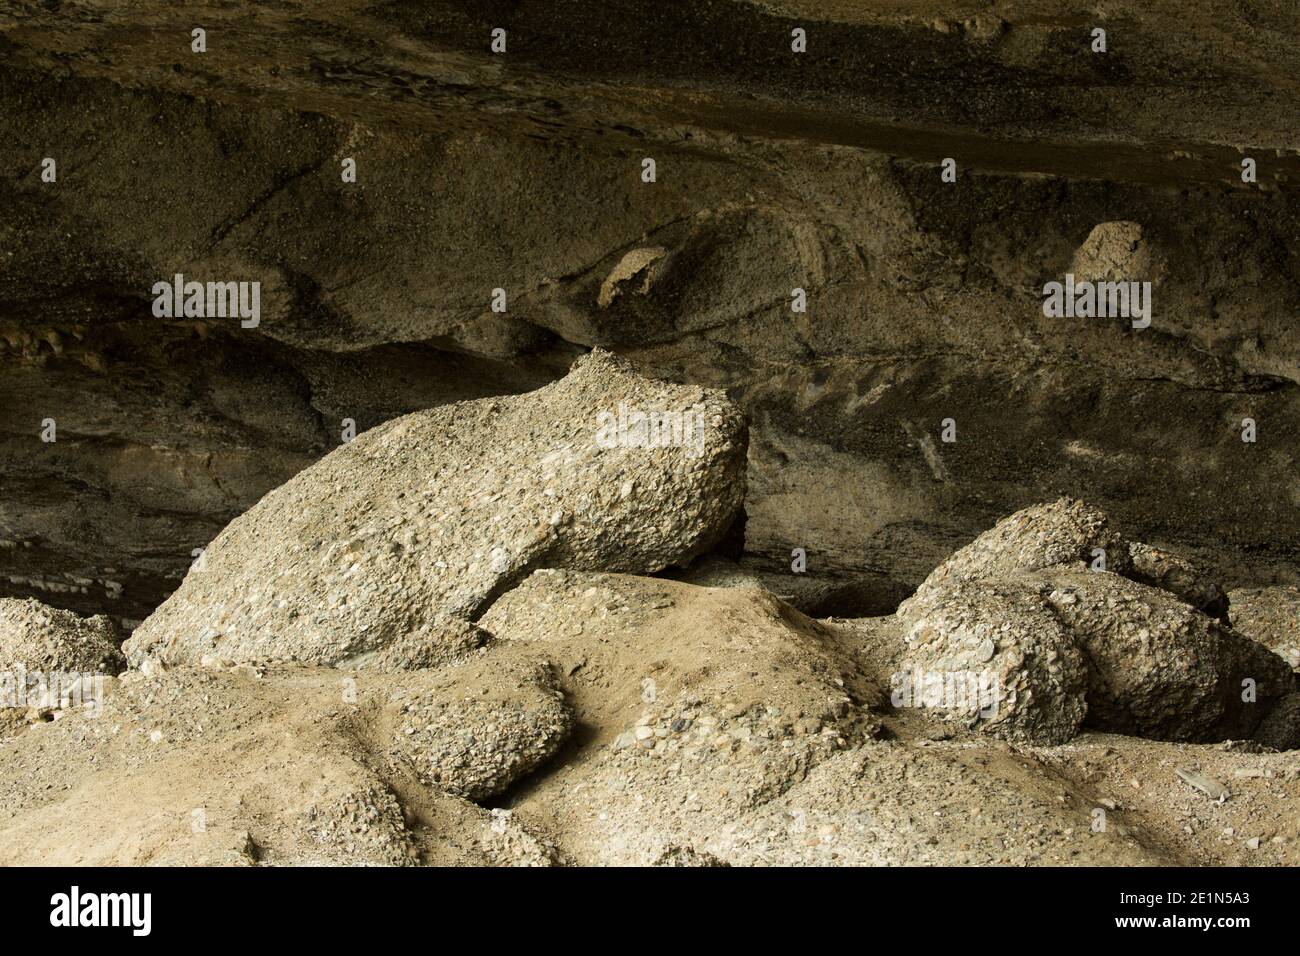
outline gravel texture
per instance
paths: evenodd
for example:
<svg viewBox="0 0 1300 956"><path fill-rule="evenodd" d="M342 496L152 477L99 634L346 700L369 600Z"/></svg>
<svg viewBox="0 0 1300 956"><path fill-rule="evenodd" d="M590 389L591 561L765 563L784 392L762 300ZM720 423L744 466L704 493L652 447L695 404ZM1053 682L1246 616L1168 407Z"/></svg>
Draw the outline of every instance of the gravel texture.
<svg viewBox="0 0 1300 956"><path fill-rule="evenodd" d="M1061 621L1031 581L999 580L962 583L924 600L910 602L900 616L905 626L906 664L899 678L915 687L929 674L943 681L950 675L967 678L976 674L995 695L990 699L966 693L926 706L946 717L1007 739L1052 744L1064 743L1076 735L1089 709L1086 702L1088 675L1085 659L1071 631Z"/></svg>
<svg viewBox="0 0 1300 956"><path fill-rule="evenodd" d="M1208 741L1249 737L1276 701L1294 688L1285 660L1219 621L1228 604L1221 588L1187 560L1141 543L1125 541L1104 513L1077 500L1063 499L1014 513L941 564L896 612L907 631L906 671L967 674L985 667L995 675L1004 695L995 716L973 714L967 700L948 701L935 708L943 714L1008 739L1055 745L1067 740L1082 726L1160 739Z"/></svg>
<svg viewBox="0 0 1300 956"><path fill-rule="evenodd" d="M958 582L998 577L1081 561L1092 565L1097 559L1096 551L1103 551L1106 570L1123 571L1129 564L1128 544L1114 528L1107 515L1077 499L1061 498L1054 502L1025 508L999 521L994 527L954 553L931 573L917 590L917 595L924 595Z"/></svg>
<svg viewBox="0 0 1300 956"><path fill-rule="evenodd" d="M1294 670L1300 671L1300 588L1289 586L1240 589L1229 592L1230 608L1229 612L1233 626L1241 633L1269 648L1287 660Z"/></svg>
<svg viewBox="0 0 1300 956"><path fill-rule="evenodd" d="M0 598L0 670L8 671L20 666L31 671L78 673L116 674L123 669L125 662L118 648L121 639L115 627L107 617L100 615L84 618L72 612L47 606L33 599Z"/></svg>

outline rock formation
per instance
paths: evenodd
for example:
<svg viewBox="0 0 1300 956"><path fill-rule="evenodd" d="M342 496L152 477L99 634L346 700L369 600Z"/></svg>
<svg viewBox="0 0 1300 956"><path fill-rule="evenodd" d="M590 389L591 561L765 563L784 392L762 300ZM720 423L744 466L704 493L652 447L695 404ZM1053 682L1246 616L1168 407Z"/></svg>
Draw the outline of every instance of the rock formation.
<svg viewBox="0 0 1300 956"><path fill-rule="evenodd" d="M164 663L199 663L206 655L229 661L272 660L356 666L402 666L401 653L415 653L417 664L462 654L477 646L465 631L495 598L537 567L653 572L688 560L718 542L731 524L743 499L745 450L743 422L737 410L716 392L649 383L607 353L585 356L562 381L522 396L447 405L394 420L361 435L265 497L218 536L178 589L136 632L126 647L133 663L153 654ZM620 410L640 417L640 434L601 436L603 423ZM658 436L650 424L659 416L668 423Z"/></svg>
<svg viewBox="0 0 1300 956"><path fill-rule="evenodd" d="M647 15L634 1L534 5L290 0L235 12L221 3L65 3L0 11L0 139L14 147L0 174L5 223L0 302L0 583L5 593L136 623L151 614L228 521L341 443L341 435L439 404L524 392L560 378L581 351L605 346L672 380L729 389L754 423L745 556L757 566L787 565L792 547L809 550L809 573L839 584L847 602L824 613L886 613L947 555L1005 514L1070 493L1103 508L1138 538L1196 559L1230 588L1299 584L1300 522L1293 496L1300 359L1292 318L1300 301L1300 268L1285 250L1296 233L1296 22L1260 4L1108 3L1109 50L1094 54L1086 23L1027 4L865 4L735 0ZM1071 271L1157 280L1152 327L1042 316L1041 287ZM179 272L198 280L262 281L261 323L152 315L150 287ZM190 32L201 20L208 52L192 53ZM488 48L495 27L510 34L504 56ZM1258 443L1240 441L1243 418L1258 423ZM792 29L807 31L807 53L792 53ZM940 180L943 158L957 160L957 182ZM639 179L645 157L657 159L656 182ZM57 161L57 182L41 181L43 159ZM1257 182L1242 182L1242 159L1257 162ZM40 441L45 418L57 422L57 442ZM792 311L792 290L805 290L807 312ZM346 158L357 162L356 182L341 180Z"/></svg>
<svg viewBox="0 0 1300 956"><path fill-rule="evenodd" d="M441 865L1300 864L1299 337L1297 22L1276 4L1116 0L1082 14L1035 3L719 0L707 4L302 0L255 4L51 0L0 9L0 16L0 476L0 864ZM1066 282L1149 286L1142 320L1045 309L1044 290Z"/></svg>
<svg viewBox="0 0 1300 956"><path fill-rule="evenodd" d="M121 638L110 620L102 616L84 619L69 611L48 607L35 600L0 599L0 670L7 672L17 667L48 672L108 672L114 674L123 668L125 663L119 648Z"/></svg>
<svg viewBox="0 0 1300 956"><path fill-rule="evenodd" d="M1282 658L1199 610L1226 604L1221 589L1188 561L1124 539L1103 513L1078 500L1062 499L1012 514L939 565L897 612L906 630L908 673L993 673L1001 700L939 704L953 717L1008 738L1047 744L1065 743L1081 726L1166 740L1216 740L1248 737L1276 702L1295 688L1289 665Z"/></svg>
<svg viewBox="0 0 1300 956"><path fill-rule="evenodd" d="M7 654L101 670L94 706L58 698L1 725L0 757L11 771L0 784L0 862L231 864L616 864L1145 863L1237 860L1236 849L1172 844L1163 821L1181 817L1166 795L1149 795L1138 818L1078 844L1097 801L1092 757L1147 768L1170 758L1155 742L1256 738L1251 752L1200 751L1199 763L1270 774L1300 741L1292 670L1283 660L1185 601L1212 591L1193 563L1129 543L1102 511L1068 498L1011 515L938 566L894 616L815 621L740 574L711 587L649 575L721 541L744 498L744 420L720 394L645 380L621 361L597 351L557 383L519 397L449 405L374 428L277 489L218 536L204 562L126 644L134 667L124 672L106 623L24 601L3 604ZM597 411L622 404L703 415L700 445L597 440ZM1122 575L1160 579L1153 567L1175 568L1170 591ZM1272 851L1279 861L1295 859L1287 838ZM953 807L974 821L944 824ZM1247 804L1232 812L1258 827Z"/></svg>

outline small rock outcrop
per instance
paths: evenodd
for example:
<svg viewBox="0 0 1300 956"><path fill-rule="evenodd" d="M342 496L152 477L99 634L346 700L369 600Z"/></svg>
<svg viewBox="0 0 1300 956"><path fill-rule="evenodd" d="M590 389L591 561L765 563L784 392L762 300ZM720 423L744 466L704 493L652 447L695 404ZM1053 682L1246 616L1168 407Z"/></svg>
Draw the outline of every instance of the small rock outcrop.
<svg viewBox="0 0 1300 956"><path fill-rule="evenodd" d="M1167 274L1167 265L1162 254L1153 246L1140 223L1129 221L1108 221L1096 225L1076 251L1070 267L1079 281L1129 281L1138 280L1160 282Z"/></svg>
<svg viewBox="0 0 1300 956"><path fill-rule="evenodd" d="M1280 658L1166 592L1112 574L1072 568L1043 576L1047 601L1077 642L1088 663L1088 727L1161 740L1207 741L1249 737L1271 703L1292 689L1289 670Z"/></svg>
<svg viewBox="0 0 1300 956"><path fill-rule="evenodd" d="M1074 562L1095 563L1104 558L1104 570L1123 572L1129 565L1129 545L1113 527L1107 515L1077 499L1062 498L1054 502L1025 508L1005 518L940 564L918 588L917 595L921 596L960 582L1006 576Z"/></svg>
<svg viewBox="0 0 1300 956"><path fill-rule="evenodd" d="M1217 580L1183 557L1140 542L1129 542L1130 576L1135 580L1172 593L1187 604L1225 624L1229 623L1228 613L1229 599Z"/></svg>
<svg viewBox="0 0 1300 956"><path fill-rule="evenodd" d="M554 682L549 667L539 662L499 662L489 660L469 662L442 670L433 686L416 690L399 701L389 752L390 758L408 767L426 784L475 802L496 796L556 753L572 729L572 716Z"/></svg>
<svg viewBox="0 0 1300 956"><path fill-rule="evenodd" d="M985 580L959 583L942 592L929 592L929 600L912 600L900 614L905 624L905 665L896 676L893 690L895 705L922 706L946 717L1007 739L1060 745L1075 736L1087 713L1085 663L1073 637L1052 612L1036 587L1016 580Z"/></svg>
<svg viewBox="0 0 1300 956"><path fill-rule="evenodd" d="M627 362L599 350L580 359L566 378L526 395L451 404L404 416L362 434L274 491L224 529L175 593L138 629L126 648L133 663L154 655L166 663L196 663L208 655L231 661L278 660L330 665L399 667L407 656L420 667L475 643L464 630L498 595L539 567L648 573L686 562L715 543L727 530L743 502L746 434L741 413L719 392L655 382L636 374ZM429 650L446 644L449 654Z"/></svg>
<svg viewBox="0 0 1300 956"><path fill-rule="evenodd" d="M1292 586L1272 586L1274 587L1240 589L1229 592L1231 623L1237 631L1272 650L1288 662L1293 670L1300 671L1300 589Z"/></svg>
<svg viewBox="0 0 1300 956"><path fill-rule="evenodd" d="M936 689L925 705L942 716L1008 739L1051 745L1065 742L1083 727L1165 740L1206 741L1249 737L1279 699L1294 688L1289 668L1281 658L1208 614L1224 614L1228 602L1220 587L1183 558L1120 537L1105 514L1077 500L1063 499L1014 513L941 564L896 612L906 630L902 674L915 686L923 673ZM963 680L970 685L996 687L1001 695L996 705L952 696Z"/></svg>
<svg viewBox="0 0 1300 956"><path fill-rule="evenodd" d="M0 671L10 672L20 668L30 671L114 675L123 669L125 662L118 648L120 637L110 619L102 615L84 618L71 611L49 607L36 600L1 598L0 603Z"/></svg>

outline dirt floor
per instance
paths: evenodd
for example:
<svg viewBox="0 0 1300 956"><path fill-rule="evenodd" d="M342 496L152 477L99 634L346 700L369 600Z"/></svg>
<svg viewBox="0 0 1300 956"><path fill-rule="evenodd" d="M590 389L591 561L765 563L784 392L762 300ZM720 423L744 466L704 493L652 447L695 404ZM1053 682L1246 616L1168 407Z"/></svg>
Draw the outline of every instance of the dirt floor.
<svg viewBox="0 0 1300 956"><path fill-rule="evenodd" d="M1180 744L1088 732L1057 748L994 741L915 711L894 711L877 681L897 629L889 618L815 623L759 590L706 588L633 576L556 574L532 580L486 621L499 638L482 655L437 674L351 674L286 666L182 668L148 676L132 671L108 683L102 714L23 724L0 750L4 766L0 861L6 864L686 864L1159 864L1294 865L1300 861L1300 758L1242 743ZM478 805L425 784L403 750L405 702L439 684L453 709L486 700L485 714L538 710L544 702L520 693L516 663L542 661L573 722L567 740L542 767ZM1215 800L1177 776L1181 769L1219 782L1229 795Z"/></svg>

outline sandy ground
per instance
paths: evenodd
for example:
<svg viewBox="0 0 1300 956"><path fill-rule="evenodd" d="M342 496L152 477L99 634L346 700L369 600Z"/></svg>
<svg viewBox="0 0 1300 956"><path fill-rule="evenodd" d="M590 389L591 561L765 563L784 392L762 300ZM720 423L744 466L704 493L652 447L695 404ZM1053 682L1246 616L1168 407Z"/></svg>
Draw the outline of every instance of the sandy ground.
<svg viewBox="0 0 1300 956"><path fill-rule="evenodd" d="M814 864L1294 864L1300 861L1300 757L1241 743L1171 744L1088 732L1061 747L1013 746L889 704L882 687L898 649L898 625L892 618L815 622L759 590L703 588L654 578L540 572L496 605L482 624L496 637L474 660L435 671L387 675L284 666L181 668L109 681L102 712L10 724L0 754L6 773L0 787L0 861L5 863L212 864ZM573 722L562 746L532 774L504 772L508 785L477 805L426 783L401 748L409 701L440 692L453 709L483 700L474 720L545 710L540 698L520 694L520 667L544 667ZM1218 801L1183 781L1180 769L1220 782L1230 794ZM508 733L493 743L489 764L511 750Z"/></svg>

